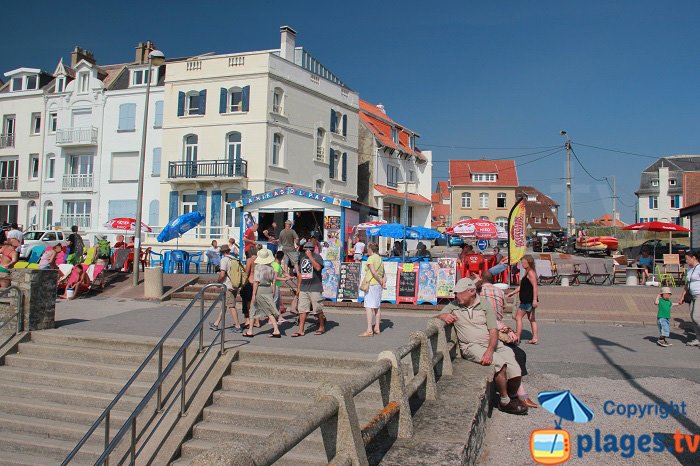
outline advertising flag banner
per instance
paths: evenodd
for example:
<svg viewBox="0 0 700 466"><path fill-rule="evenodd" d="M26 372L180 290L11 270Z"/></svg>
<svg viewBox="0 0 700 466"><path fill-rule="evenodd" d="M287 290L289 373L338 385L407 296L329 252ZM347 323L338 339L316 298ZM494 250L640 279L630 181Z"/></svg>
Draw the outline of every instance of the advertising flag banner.
<svg viewBox="0 0 700 466"><path fill-rule="evenodd" d="M509 261L511 265L517 264L522 258L525 253L527 243L526 236L526 212L524 198L520 198L513 207L510 212L508 224L509 242Z"/></svg>

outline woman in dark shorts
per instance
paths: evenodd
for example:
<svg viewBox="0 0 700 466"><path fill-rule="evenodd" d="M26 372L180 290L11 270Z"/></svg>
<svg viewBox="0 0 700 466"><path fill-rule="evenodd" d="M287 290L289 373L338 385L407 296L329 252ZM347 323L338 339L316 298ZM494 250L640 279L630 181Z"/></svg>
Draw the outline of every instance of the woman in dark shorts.
<svg viewBox="0 0 700 466"><path fill-rule="evenodd" d="M538 297L537 276L535 267L534 258L530 255L525 255L521 260L521 264L524 274L519 286L515 290L508 294L508 298L519 292L519 300L520 304L515 316L516 322L516 332L517 341L520 341L521 334L523 325L522 324L523 317L527 315L531 325L532 331L532 337L528 344L539 344L538 329L535 316L535 311L538 306Z"/></svg>

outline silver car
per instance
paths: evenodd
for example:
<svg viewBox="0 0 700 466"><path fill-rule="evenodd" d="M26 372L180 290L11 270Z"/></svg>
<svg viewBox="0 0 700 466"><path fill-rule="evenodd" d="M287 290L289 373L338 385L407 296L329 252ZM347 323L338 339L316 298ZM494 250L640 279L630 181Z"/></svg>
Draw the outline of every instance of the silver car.
<svg viewBox="0 0 700 466"><path fill-rule="evenodd" d="M29 257L32 248L37 245L48 246L53 246L57 244L66 245L65 237L63 231L49 230L34 230L32 231L28 231L23 234L23 243L20 249L20 257L25 258Z"/></svg>

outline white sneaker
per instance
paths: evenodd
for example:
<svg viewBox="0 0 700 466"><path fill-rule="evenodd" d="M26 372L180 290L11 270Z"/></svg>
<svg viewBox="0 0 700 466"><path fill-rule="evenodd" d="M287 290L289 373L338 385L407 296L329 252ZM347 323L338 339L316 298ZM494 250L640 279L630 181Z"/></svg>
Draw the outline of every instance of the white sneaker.
<svg viewBox="0 0 700 466"><path fill-rule="evenodd" d="M697 338L693 340L686 343L687 346L700 346L700 342Z"/></svg>
<svg viewBox="0 0 700 466"><path fill-rule="evenodd" d="M284 318L280 316L278 319L278 324L280 323L284 323L289 321Z"/></svg>

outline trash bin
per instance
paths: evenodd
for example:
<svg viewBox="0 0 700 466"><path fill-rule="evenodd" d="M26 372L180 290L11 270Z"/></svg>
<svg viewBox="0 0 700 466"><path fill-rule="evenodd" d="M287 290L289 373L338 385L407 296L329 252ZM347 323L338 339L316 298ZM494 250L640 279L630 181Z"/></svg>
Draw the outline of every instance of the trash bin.
<svg viewBox="0 0 700 466"><path fill-rule="evenodd" d="M151 298L160 299L163 293L163 267L145 267L144 284L144 292L145 298Z"/></svg>

